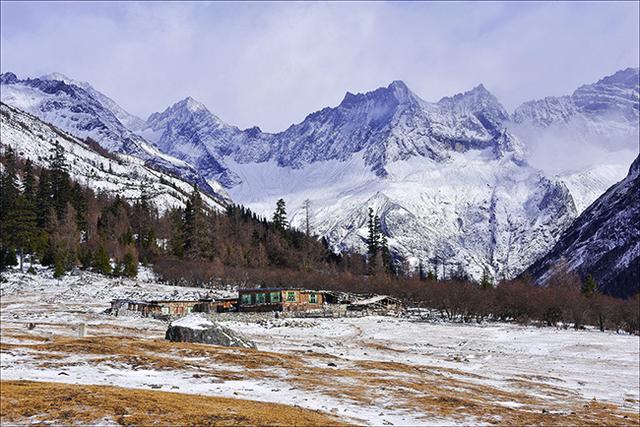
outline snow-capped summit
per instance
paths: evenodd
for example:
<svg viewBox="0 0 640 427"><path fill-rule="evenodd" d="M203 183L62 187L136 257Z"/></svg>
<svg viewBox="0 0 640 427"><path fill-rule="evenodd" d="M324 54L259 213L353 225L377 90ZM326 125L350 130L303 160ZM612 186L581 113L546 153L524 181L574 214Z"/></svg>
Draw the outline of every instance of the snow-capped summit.
<svg viewBox="0 0 640 427"><path fill-rule="evenodd" d="M171 174L166 174L154 168L137 158L129 155L108 153L92 144L74 137L50 124L44 122L32 115L0 102L0 130L2 137L2 146L11 146L22 158L29 159L39 166L47 166L51 150L57 143L63 148L70 175L73 180L94 190L120 196L131 201L138 200L144 193L161 213L175 207L183 207L188 199L193 188L191 184ZM228 200L225 195L215 195L203 192L202 196L205 203L211 208L219 211L223 209Z"/></svg>
<svg viewBox="0 0 640 427"><path fill-rule="evenodd" d="M184 99L183 101L185 105L185 106L188 110L192 112L196 112L200 110L206 109L206 107L201 102L197 101L191 97L190 96Z"/></svg>
<svg viewBox="0 0 640 427"><path fill-rule="evenodd" d="M145 127L139 131L140 135L151 141L164 152L172 155L194 166L209 179L215 179L228 187L238 180L232 173L219 163L217 153L241 130L226 124L211 112L201 103L191 97L187 97L167 108L163 112L150 114Z"/></svg>
<svg viewBox="0 0 640 427"><path fill-rule="evenodd" d="M112 99L107 96L103 93L95 89L93 86L86 82L72 79L61 73L57 72L49 73L38 78L41 80L48 80L61 81L69 85L74 85L83 89L88 92L91 96L97 100L107 109L130 131L135 131L144 127L145 123L142 119L129 113L125 110Z"/></svg>
<svg viewBox="0 0 640 427"><path fill-rule="evenodd" d="M107 150L133 156L143 160L149 165L161 170L175 174L194 184L198 184L204 192L215 194L216 183L212 180L208 181L189 164L164 153L128 128L118 117L122 117L130 126L140 119L130 115L104 94L97 91L87 83L74 81L59 73L51 74L41 78L19 80L13 73L4 73L1 78L2 85L1 98L2 102L29 113L81 139L91 138Z"/></svg>
<svg viewBox="0 0 640 427"><path fill-rule="evenodd" d="M18 80L17 76L13 73L11 72L8 72L0 74L0 84L13 84L17 82Z"/></svg>
<svg viewBox="0 0 640 427"><path fill-rule="evenodd" d="M349 108L363 102L378 102L376 103L396 106L402 104L418 104L422 102L407 86L402 80L395 80L386 87L382 87L370 92L354 94L350 92L346 92L345 97L338 107Z"/></svg>
<svg viewBox="0 0 640 427"><path fill-rule="evenodd" d="M639 68L627 68L604 78L592 84L582 85L569 96L553 97L548 97L542 100L530 101L523 104L515 110L512 116L513 122L538 128L553 127L565 128L571 126L581 133L583 138L590 136L604 137L609 140L617 138L637 135L638 131L640 84Z"/></svg>
<svg viewBox="0 0 640 427"><path fill-rule="evenodd" d="M559 175L571 188L573 196L579 199L577 206L586 207L612 185L624 177L629 163L638 154L640 97L639 68L628 68L605 77L592 84L582 85L570 95L546 98L527 102L516 108L508 125L510 131L527 144L528 160L532 165L542 168L546 173ZM587 177L586 183L581 177Z"/></svg>
<svg viewBox="0 0 640 427"><path fill-rule="evenodd" d="M457 94L452 97L444 97L437 104L443 107L452 110L459 114L466 115L476 115L484 124L488 124L493 127L497 128L509 119L509 115L505 109L495 96L486 89L483 84L481 84L468 91L463 93Z"/></svg>

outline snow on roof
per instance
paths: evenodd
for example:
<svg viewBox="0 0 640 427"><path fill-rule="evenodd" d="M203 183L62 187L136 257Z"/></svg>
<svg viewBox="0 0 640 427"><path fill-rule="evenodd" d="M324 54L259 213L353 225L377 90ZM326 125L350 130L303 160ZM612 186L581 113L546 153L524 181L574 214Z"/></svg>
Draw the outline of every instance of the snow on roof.
<svg viewBox="0 0 640 427"><path fill-rule="evenodd" d="M379 295L370 298L353 302L352 305L365 305L374 304L382 301L386 299L390 299L396 301L398 300L394 298L386 295Z"/></svg>
<svg viewBox="0 0 640 427"><path fill-rule="evenodd" d="M175 326L187 328L192 329L197 329L202 330L207 329L215 324L210 320L200 315L191 313L185 316L172 322L171 321L171 326Z"/></svg>

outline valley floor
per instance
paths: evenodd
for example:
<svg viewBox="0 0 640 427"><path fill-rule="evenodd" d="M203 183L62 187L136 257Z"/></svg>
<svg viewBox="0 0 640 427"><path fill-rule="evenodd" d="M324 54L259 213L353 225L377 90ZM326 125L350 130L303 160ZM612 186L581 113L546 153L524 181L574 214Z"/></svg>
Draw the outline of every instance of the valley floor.
<svg viewBox="0 0 640 427"><path fill-rule="evenodd" d="M114 424L143 423L151 419L173 423L232 424L325 424L347 423L380 425L523 424L582 424L639 425L639 337L609 333L538 328L501 324L468 325L420 322L394 317L373 317L330 319L270 319L257 322L225 315L219 321L256 341L258 351L164 341L167 324L158 320L104 314L112 298L131 296L142 299L191 297L207 293L203 289L170 287L154 283L152 275L144 270L138 280L108 279L85 271L56 281L49 271L40 271L37 276L10 272L0 286L2 423L47 421ZM78 324L87 323L87 338L77 338ZM112 398L87 399L87 394ZM66 412L59 409L63 400L68 407ZM37 324L33 330L26 327L30 322ZM141 407L141 399L151 403Z"/></svg>

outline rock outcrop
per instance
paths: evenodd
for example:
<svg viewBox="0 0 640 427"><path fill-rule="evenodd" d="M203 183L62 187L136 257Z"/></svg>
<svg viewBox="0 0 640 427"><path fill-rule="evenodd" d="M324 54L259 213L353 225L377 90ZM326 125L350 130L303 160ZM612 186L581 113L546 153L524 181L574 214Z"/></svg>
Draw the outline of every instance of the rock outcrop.
<svg viewBox="0 0 640 427"><path fill-rule="evenodd" d="M166 332L165 339L175 342L191 342L209 344L233 347L252 348L256 349L256 345L250 340L238 333L230 329L220 325L201 315L195 314L190 314L172 322Z"/></svg>

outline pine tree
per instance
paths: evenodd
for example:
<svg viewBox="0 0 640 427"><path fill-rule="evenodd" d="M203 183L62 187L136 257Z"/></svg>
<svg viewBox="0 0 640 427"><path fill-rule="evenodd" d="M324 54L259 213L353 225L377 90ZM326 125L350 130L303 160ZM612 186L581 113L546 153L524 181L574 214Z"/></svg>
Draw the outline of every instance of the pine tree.
<svg viewBox="0 0 640 427"><path fill-rule="evenodd" d="M63 217L68 203L71 198L71 190L69 174L69 170L66 162L64 149L57 141L50 156L49 166L51 177L51 188L54 208L59 218Z"/></svg>
<svg viewBox="0 0 640 427"><path fill-rule="evenodd" d="M582 294L588 297L589 297L597 293L598 293L598 285L597 283L591 274L589 274L586 278L582 285L581 290Z"/></svg>
<svg viewBox="0 0 640 427"><path fill-rule="evenodd" d="M170 232L168 246L170 254L182 259L184 255L184 222L185 212L181 209L174 209L169 214L169 224Z"/></svg>
<svg viewBox="0 0 640 427"><path fill-rule="evenodd" d="M489 271L487 267L483 268L483 273L481 279L480 286L484 289L489 289L493 287L492 281L490 275L489 276Z"/></svg>
<svg viewBox="0 0 640 427"><path fill-rule="evenodd" d="M44 228L48 217L53 206L52 200L53 198L53 192L51 186L50 174L47 169L43 169L40 174L38 185L36 198L37 200L36 204L37 222L39 228Z"/></svg>
<svg viewBox="0 0 640 427"><path fill-rule="evenodd" d="M374 215L372 208L369 208L368 215L368 227L367 250L367 254L369 274L374 274L377 270L378 264L378 256L380 249L380 244L377 226L376 222L379 222Z"/></svg>
<svg viewBox="0 0 640 427"><path fill-rule="evenodd" d="M103 245L99 245L94 255L94 259L93 266L96 271L105 275L110 275L112 272L109 256L106 251Z"/></svg>
<svg viewBox="0 0 640 427"><path fill-rule="evenodd" d="M208 233L209 229L207 217L204 207L204 203L197 188L194 186L194 190L189 200L185 209L184 230L184 245L185 255L191 259L202 259L207 258L209 246L209 237Z"/></svg>
<svg viewBox="0 0 640 427"><path fill-rule="evenodd" d="M286 215L286 205L284 199L279 199L276 204L276 209L273 216L273 224L276 229L284 230L288 228L288 221Z"/></svg>
<svg viewBox="0 0 640 427"><path fill-rule="evenodd" d="M31 160L27 160L24 167L24 186L23 193L27 200L35 206L36 196L35 180L33 168Z"/></svg>
<svg viewBox="0 0 640 427"><path fill-rule="evenodd" d="M131 252L127 252L123 260L121 270L122 275L129 277L137 277L137 262L134 256Z"/></svg>
<svg viewBox="0 0 640 427"><path fill-rule="evenodd" d="M85 242L88 238L87 234L88 230L88 225L86 217L88 209L88 202L84 192L81 187L79 183L75 182L71 190L71 203L76 213L76 218L75 218L78 229L83 233L83 239Z"/></svg>
<svg viewBox="0 0 640 427"><path fill-rule="evenodd" d="M382 258L382 264L385 271L392 274L396 274L393 265L390 252L388 247L386 235L384 235L378 228L378 234L381 236L380 241L380 250Z"/></svg>
<svg viewBox="0 0 640 427"><path fill-rule="evenodd" d="M0 220L4 220L6 216L13 207L16 200L20 192L19 189L17 177L17 171L15 153L11 147L6 147L4 155L5 158L3 171L0 177Z"/></svg>
<svg viewBox="0 0 640 427"><path fill-rule="evenodd" d="M7 214L3 222L6 242L11 248L16 250L19 256L20 265L20 269L23 270L23 263L25 254L32 254L34 247L34 242L36 238L36 216L34 208L24 195L19 195L16 199L11 209Z"/></svg>

